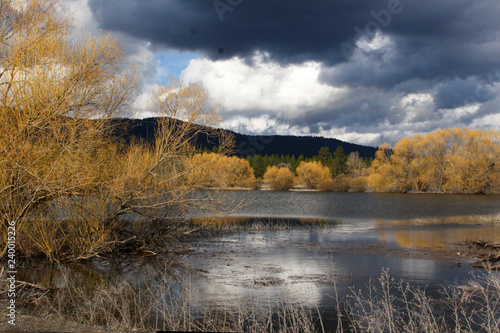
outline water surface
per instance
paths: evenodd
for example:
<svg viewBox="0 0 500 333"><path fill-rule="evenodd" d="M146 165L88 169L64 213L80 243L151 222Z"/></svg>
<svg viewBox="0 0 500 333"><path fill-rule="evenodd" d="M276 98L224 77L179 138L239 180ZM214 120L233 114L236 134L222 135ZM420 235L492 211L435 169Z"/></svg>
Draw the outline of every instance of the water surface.
<svg viewBox="0 0 500 333"><path fill-rule="evenodd" d="M245 200L248 204L233 215L269 217L306 217L372 219L408 219L430 217L437 217L483 215L500 214L500 196L472 195L413 194L371 193L339 193L317 192L302 192L254 191L234 191L228 195L236 201Z"/></svg>
<svg viewBox="0 0 500 333"><path fill-rule="evenodd" d="M391 276L422 287L436 297L440 297L438 290L445 286L467 280L475 270L471 265L471 260L463 258L458 250L465 240L480 239L500 243L500 234L497 217L500 213L500 196L415 194L339 193L250 191L227 193L236 202L246 199L247 205L229 217L233 223L248 222L287 223L294 228L279 230L256 229L239 231L221 236L199 239L188 244L192 251L177 258L180 265L167 269L158 264L162 260L126 260L116 264L98 261L88 265L66 266L67 277L44 266L36 270L20 270L20 278L48 286L64 287L70 279L80 285L94 285L99 281L119 278L131 281L137 286L153 283L170 274L180 281L189 281L198 301L204 304L214 304L237 308L247 305L255 306L278 303L284 298L321 312L326 323L335 326L335 296L345 299L350 287L363 288L370 280L378 278L385 267ZM315 227L298 228L297 222L308 224L317 222Z"/></svg>

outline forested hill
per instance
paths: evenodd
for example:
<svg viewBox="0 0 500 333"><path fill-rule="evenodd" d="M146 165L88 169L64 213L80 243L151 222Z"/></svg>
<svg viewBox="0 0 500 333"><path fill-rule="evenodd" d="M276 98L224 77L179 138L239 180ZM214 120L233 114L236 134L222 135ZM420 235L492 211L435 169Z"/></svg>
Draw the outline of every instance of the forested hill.
<svg viewBox="0 0 500 333"><path fill-rule="evenodd" d="M286 155L288 154L298 156L302 154L306 157L311 157L317 155L320 148L326 145L333 152L338 146L342 146L346 155L357 150L361 157L369 158L374 156L378 148L359 145L331 138L303 136L282 136L278 135L270 136L254 136L241 134L229 131L235 135L236 147L236 155L245 156L249 154L272 155ZM113 122L121 124L126 126L120 126L121 130L117 133L128 141L133 137L152 142L157 126L157 122L156 118L146 118L144 119L114 119ZM198 139L198 145L202 148L212 149L213 145L205 136Z"/></svg>
<svg viewBox="0 0 500 333"><path fill-rule="evenodd" d="M335 151L338 146L342 146L346 155L357 150L361 157L369 158L374 156L378 148L359 145L342 141L337 139L320 137L302 136L252 136L235 133L236 142L238 150L238 154L244 156L248 154L272 155L274 154L278 155L287 154L298 156L302 154L306 157L312 157L318 154L319 149L324 146L328 146L331 152Z"/></svg>

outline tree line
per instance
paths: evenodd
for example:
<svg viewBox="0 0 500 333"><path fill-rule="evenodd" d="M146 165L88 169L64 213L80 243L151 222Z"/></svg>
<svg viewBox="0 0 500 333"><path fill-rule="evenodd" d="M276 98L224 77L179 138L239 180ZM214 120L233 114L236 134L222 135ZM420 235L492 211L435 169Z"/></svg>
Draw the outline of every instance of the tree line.
<svg viewBox="0 0 500 333"><path fill-rule="evenodd" d="M288 190L296 186L301 186L311 189L317 189L325 191L346 191L350 190L364 191L366 186L365 175L372 160L361 158L358 152L354 152L346 156L341 145L332 154L327 146L320 148L318 155L308 158L301 155L297 158L293 155L257 155L240 158L235 156L229 157L217 153L218 148L214 148L212 152L205 151L201 153L194 154L192 158L193 171L190 175L190 181L193 186L214 187L246 187L258 189L265 185L275 190Z"/></svg>
<svg viewBox="0 0 500 333"><path fill-rule="evenodd" d="M253 188L259 188L263 183L276 190L287 190L297 186L326 191L361 191L455 193L480 194L500 193L500 133L494 130L490 131L454 128L433 131L424 136L418 134L411 138L403 138L393 147L385 143L379 147L374 160L360 158L357 152L345 155L340 145L332 155L328 147L322 147L316 156L309 158L281 155L262 156L260 155L248 156L239 162L245 164L246 184L255 184ZM225 174L224 166L216 173ZM225 163L226 169L232 163Z"/></svg>
<svg viewBox="0 0 500 333"><path fill-rule="evenodd" d="M500 132L491 129L487 131L464 128L438 129L424 136L417 134L411 138L405 138L399 141L393 148L388 144L384 144L379 147L368 178L369 185L377 191L392 192L409 192L413 191L422 192L484 194L500 192Z"/></svg>
<svg viewBox="0 0 500 333"><path fill-rule="evenodd" d="M258 154L252 155L247 155L245 158L250 164L254 171L255 178L262 178L267 168L271 166L286 165L295 173L299 165L303 162L319 161L330 169L334 176L350 172L356 169L361 169L370 165L373 159L374 158L361 158L358 152L351 153L350 165L348 167L348 156L345 154L342 146L338 146L333 154L332 154L327 146L322 146L318 152L318 154L312 157L306 157L301 153L297 158L294 154L280 155L262 155ZM358 164L353 164L355 162Z"/></svg>

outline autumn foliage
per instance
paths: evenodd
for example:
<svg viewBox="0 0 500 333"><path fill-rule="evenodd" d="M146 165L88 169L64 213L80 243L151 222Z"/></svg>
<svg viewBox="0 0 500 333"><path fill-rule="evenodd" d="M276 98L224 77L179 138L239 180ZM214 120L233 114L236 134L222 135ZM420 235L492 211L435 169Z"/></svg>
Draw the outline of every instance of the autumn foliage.
<svg viewBox="0 0 500 333"><path fill-rule="evenodd" d="M438 130L423 136L417 134L412 138L404 138L397 143L392 150L388 144L381 145L372 164L372 171L368 179L369 185L378 191L387 191L402 192L417 191L443 193L500 193L500 133L493 130L486 131L466 129L454 129Z"/></svg>
<svg viewBox="0 0 500 333"><path fill-rule="evenodd" d="M323 165L320 161L303 162L305 161L301 162L296 171L299 179L299 182L303 184L307 187L311 189L317 189L322 181L333 178L329 168Z"/></svg>
<svg viewBox="0 0 500 333"><path fill-rule="evenodd" d="M279 168L276 166L271 166L267 168L267 169L264 175L264 180L269 183L272 189L280 191L285 191L291 189L294 185L294 175L288 167Z"/></svg>
<svg viewBox="0 0 500 333"><path fill-rule="evenodd" d="M233 156L231 157L215 153L204 153L200 154L194 154L191 159L191 171L188 176L190 184L197 186L230 188L237 187L253 187L256 181L253 170L247 160Z"/></svg>
<svg viewBox="0 0 500 333"><path fill-rule="evenodd" d="M162 218L165 237L177 237L181 223L168 222L180 218L193 209L215 209L223 201L215 190L202 200L193 199L196 188L188 183L185 175L192 173L190 156L195 152L198 135L203 134L215 140L223 153L231 144L230 136L219 130L212 130L218 124L217 107L210 99L205 89L198 84L185 85L176 79L156 89L149 103L150 111L159 117L153 143L135 142L125 143L114 137L111 119L123 115L129 108L137 87L133 65L126 62L122 46L109 34L76 38L71 35L70 17L59 0L0 0L0 253L0 258L7 253L7 229L10 222L16 225L16 249L19 255L41 255L53 261L85 259L108 250L120 242L122 217L130 213L137 217L134 227L144 221ZM152 243L135 234L136 247Z"/></svg>

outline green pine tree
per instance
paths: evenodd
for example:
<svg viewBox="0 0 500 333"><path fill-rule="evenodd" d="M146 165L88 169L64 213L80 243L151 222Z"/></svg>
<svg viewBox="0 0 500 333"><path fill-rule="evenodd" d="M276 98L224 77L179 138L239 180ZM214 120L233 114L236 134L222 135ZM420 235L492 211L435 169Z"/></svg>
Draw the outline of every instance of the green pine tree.
<svg viewBox="0 0 500 333"><path fill-rule="evenodd" d="M264 157L258 154L253 157L251 165L254 170L254 174L256 178L262 178L266 170L267 166L266 162Z"/></svg>
<svg viewBox="0 0 500 333"><path fill-rule="evenodd" d="M338 146L333 155L334 156L333 161L332 169L332 173L336 176L341 174L345 174L347 171L347 167L346 163L347 159L347 156L344 151L342 146Z"/></svg>
<svg viewBox="0 0 500 333"><path fill-rule="evenodd" d="M328 147L326 146L322 146L324 147L321 147L316 158L319 162L320 162L325 166L332 168L333 164L333 157Z"/></svg>

